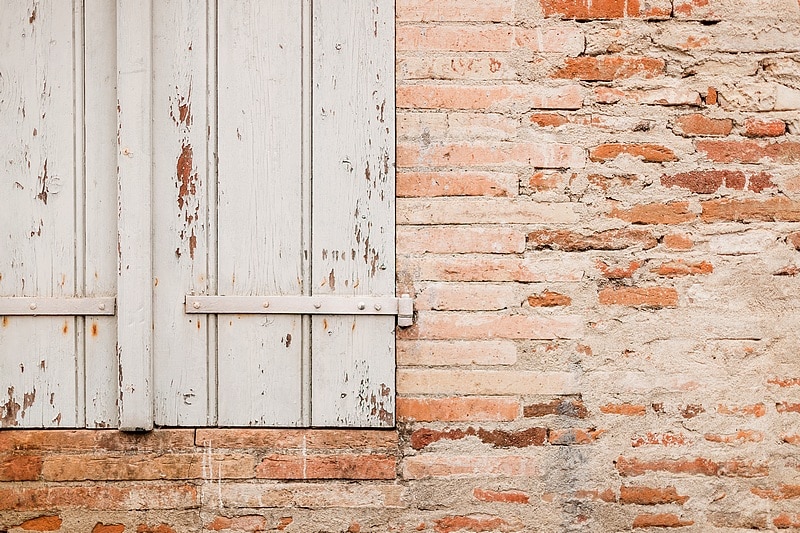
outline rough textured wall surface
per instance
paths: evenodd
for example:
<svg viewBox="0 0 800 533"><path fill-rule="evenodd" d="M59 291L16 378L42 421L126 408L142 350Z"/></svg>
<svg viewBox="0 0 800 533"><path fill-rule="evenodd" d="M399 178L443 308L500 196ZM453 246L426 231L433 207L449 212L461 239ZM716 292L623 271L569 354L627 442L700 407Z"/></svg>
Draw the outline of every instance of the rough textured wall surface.
<svg viewBox="0 0 800 533"><path fill-rule="evenodd" d="M95 533L254 532L464 532L661 531L665 528L701 532L800 529L800 371L797 317L800 303L800 6L796 0L397 0L398 145L398 288L416 295L417 325L398 334L398 431L158 430L143 436L108 431L2 431L0 439L0 531L83 531Z"/></svg>

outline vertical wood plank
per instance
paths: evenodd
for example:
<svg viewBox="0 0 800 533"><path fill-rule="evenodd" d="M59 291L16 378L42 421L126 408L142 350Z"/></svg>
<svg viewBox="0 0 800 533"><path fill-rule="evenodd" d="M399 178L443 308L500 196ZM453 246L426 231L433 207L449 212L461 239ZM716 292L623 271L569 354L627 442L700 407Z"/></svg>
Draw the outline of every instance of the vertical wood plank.
<svg viewBox="0 0 800 533"><path fill-rule="evenodd" d="M153 100L154 172L153 196L154 268L154 380L155 422L160 425L178 426L207 424L207 395L208 315L185 315L183 308L185 294L205 294L207 289L207 162L210 156L208 148L207 85L207 6L205 0L165 0L154 3Z"/></svg>
<svg viewBox="0 0 800 533"><path fill-rule="evenodd" d="M302 293L302 203L301 199L302 93L302 2L219 1L217 50L218 56L218 217L219 295L294 295ZM301 316L219 316L218 337L218 378L219 424L236 426L257 425L297 425L301 423Z"/></svg>
<svg viewBox="0 0 800 533"><path fill-rule="evenodd" d="M85 194L84 211L81 215L85 217L85 296L115 296L117 292L117 184L115 179L117 160L116 129L116 4L105 0L84 0L85 52L85 140ZM114 427L118 425L119 373L116 353L117 329L115 316L86 317L84 326L86 427Z"/></svg>
<svg viewBox="0 0 800 533"><path fill-rule="evenodd" d="M359 295L394 295L394 257L394 6L391 0L315 0L313 7L313 155L312 290L316 294ZM392 426L394 421L394 317L314 316L312 320L312 374L313 424L319 426L351 425L369 427Z"/></svg>
<svg viewBox="0 0 800 533"><path fill-rule="evenodd" d="M73 295L85 295L85 238L86 233L85 220L85 145L85 120L84 97L85 75L84 52L85 47L83 2L74 0L72 18L75 44L72 48L73 56L73 86L75 91L73 101L74 110L73 115L74 193L74 230L75 236L74 265L75 271ZM74 322L75 338L75 378L76 386L75 425L81 427L86 427L85 354L85 317L76 315Z"/></svg>
<svg viewBox="0 0 800 533"><path fill-rule="evenodd" d="M74 46L81 46L73 37L73 2L46 1L5 3L0 11L0 192L8 208L0 210L0 296L72 296L75 288L75 135L73 61ZM40 427L75 426L77 422L75 319L67 317L0 317L0 426Z"/></svg>
<svg viewBox="0 0 800 533"><path fill-rule="evenodd" d="M119 360L120 406L120 429L129 431L150 430L153 426L152 379L152 260L151 206L152 190L152 81L152 0L117 0L118 173L118 270L118 335L117 348Z"/></svg>
<svg viewBox="0 0 800 533"><path fill-rule="evenodd" d="M218 96L217 57L217 0L208 0L206 13L207 21L207 62L206 66L207 86L208 148L209 157L206 162L207 176L207 248L206 265L208 276L208 290L210 294L218 294L218 227L217 216L218 196L217 191L218 183L217 160L217 106ZM208 354L206 372L208 377L207 390L207 424L213 426L218 423L217 368L217 349L218 315L208 315L207 335Z"/></svg>

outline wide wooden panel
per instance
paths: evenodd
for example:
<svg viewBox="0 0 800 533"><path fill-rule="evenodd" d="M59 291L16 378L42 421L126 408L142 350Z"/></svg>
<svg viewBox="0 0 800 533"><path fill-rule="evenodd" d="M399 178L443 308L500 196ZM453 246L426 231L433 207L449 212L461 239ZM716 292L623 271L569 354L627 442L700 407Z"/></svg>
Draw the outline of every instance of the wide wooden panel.
<svg viewBox="0 0 800 533"><path fill-rule="evenodd" d="M303 127L302 104L302 3L225 0L219 2L218 17L218 221L218 290L220 295L290 295L302 293L303 265L302 212L302 153ZM220 425L296 425L301 423L301 388L302 321L300 316L266 316L223 315L219 317L218 342L218 396Z"/></svg>
<svg viewBox="0 0 800 533"><path fill-rule="evenodd" d="M84 203L85 229L85 269L83 282L86 296L116 296L117 263L116 258L117 237L116 166L116 12L115 3L104 0L84 0L85 37L84 68L86 82L84 87L85 143L85 199ZM85 415L87 427L115 427L118 423L118 410L117 406L119 377L116 353L116 316L95 316L84 319L85 359Z"/></svg>
<svg viewBox="0 0 800 533"><path fill-rule="evenodd" d="M312 156L313 160L312 273L312 291L316 294L357 295L390 295L394 294L394 33L394 3L386 0L315 0L313 7L313 55ZM314 316L312 322L312 424L322 426L390 426L394 424L394 317L356 317Z"/></svg>
<svg viewBox="0 0 800 533"><path fill-rule="evenodd" d="M158 425L205 425L208 420L208 316L187 316L183 311L183 297L188 294L204 294L208 283L207 262L207 162L210 158L208 133L207 30L207 0L169 0L154 3L153 105L154 165L153 177L154 287L154 382L155 420Z"/></svg>
<svg viewBox="0 0 800 533"><path fill-rule="evenodd" d="M39 2L5 2L0 10L0 191L6 208L0 210L0 296L30 296L59 297L76 295L75 263L75 155L76 129L83 126L76 120L73 54L83 43L73 41L73 2L43 0ZM0 426L48 427L76 425L78 407L76 365L76 320L71 317L0 317Z"/></svg>

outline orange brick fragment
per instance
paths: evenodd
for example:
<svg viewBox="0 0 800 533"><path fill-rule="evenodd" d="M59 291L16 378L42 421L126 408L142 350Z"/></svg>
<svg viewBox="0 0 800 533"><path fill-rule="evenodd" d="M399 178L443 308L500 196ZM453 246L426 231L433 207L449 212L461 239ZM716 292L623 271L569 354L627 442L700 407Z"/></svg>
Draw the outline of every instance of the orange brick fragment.
<svg viewBox="0 0 800 533"><path fill-rule="evenodd" d="M622 288L610 288L604 289L599 292L599 302L603 305L618 305L655 308L674 307L678 306L678 293L674 288L662 287L639 288L635 287L624 287Z"/></svg>
<svg viewBox="0 0 800 533"><path fill-rule="evenodd" d="M61 528L62 520L59 516L41 516L36 518L24 521L19 527L24 530L29 531L55 531Z"/></svg>

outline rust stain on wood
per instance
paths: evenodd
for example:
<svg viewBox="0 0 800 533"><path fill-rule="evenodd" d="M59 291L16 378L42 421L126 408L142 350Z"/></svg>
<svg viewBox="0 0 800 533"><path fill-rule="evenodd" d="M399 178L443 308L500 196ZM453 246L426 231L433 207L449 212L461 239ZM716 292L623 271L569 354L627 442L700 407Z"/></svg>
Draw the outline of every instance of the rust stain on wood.
<svg viewBox="0 0 800 533"><path fill-rule="evenodd" d="M9 387L7 391L8 395L8 401L0 406L0 425L5 427L18 425L17 415L21 408L21 405L14 400L14 387Z"/></svg>
<svg viewBox="0 0 800 533"><path fill-rule="evenodd" d="M91 326L91 336L93 337L97 337L98 335L98 326L97 322L93 322Z"/></svg>
<svg viewBox="0 0 800 533"><path fill-rule="evenodd" d="M180 154L177 161L177 175L179 183L179 193L177 202L180 209L183 209L187 202L190 195L196 194L196 184L193 178L192 172L193 158L193 152L191 144L183 144Z"/></svg>
<svg viewBox="0 0 800 533"><path fill-rule="evenodd" d="M36 198L42 201L45 205L47 204L48 196L47 182L48 178L48 160L45 158L43 166L43 171L42 175L38 176L39 186L40 191L36 196Z"/></svg>
<svg viewBox="0 0 800 533"><path fill-rule="evenodd" d="M61 330L63 335L67 335L69 330L68 322L66 321L65 321L62 326Z"/></svg>
<svg viewBox="0 0 800 533"><path fill-rule="evenodd" d="M35 401L36 395L36 389L34 388L32 392L28 393L24 393L23 397L23 401L21 417L24 419L25 411L33 405Z"/></svg>
<svg viewBox="0 0 800 533"><path fill-rule="evenodd" d="M192 85L190 80L186 97L180 94L171 99L170 116L180 132L181 142L181 151L176 162L176 172L178 192L177 204L184 223L179 232L179 238L188 248L190 258L194 259L195 250L197 246L197 238L194 226L199 218L200 204L197 198L198 188L198 174L194 166L193 149L190 139L192 120L191 101ZM180 258L182 254L180 246L176 251L176 257Z"/></svg>
<svg viewBox="0 0 800 533"><path fill-rule="evenodd" d="M9 321L7 316L3 316L2 319L2 327L8 327Z"/></svg>

